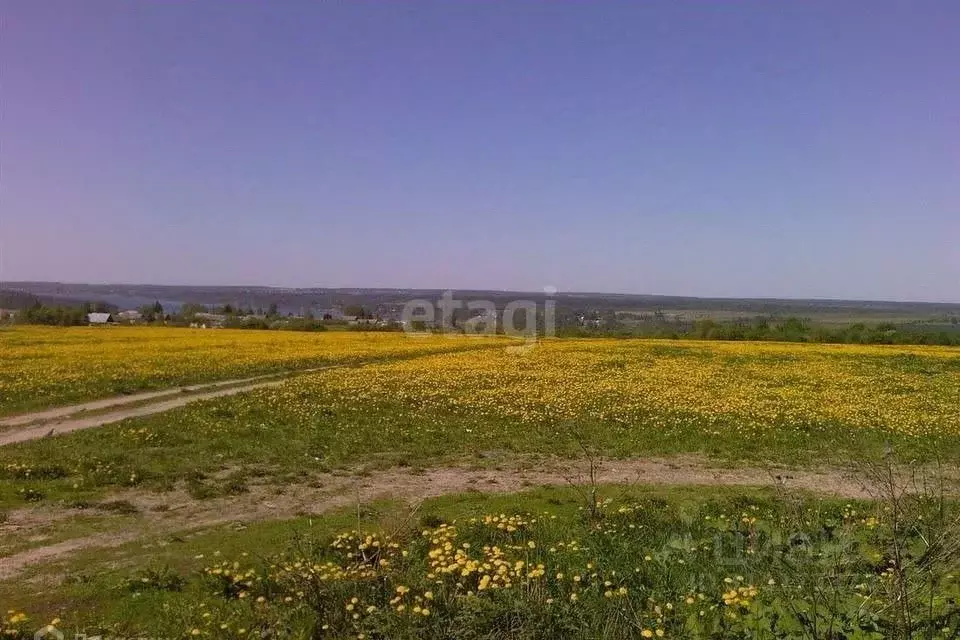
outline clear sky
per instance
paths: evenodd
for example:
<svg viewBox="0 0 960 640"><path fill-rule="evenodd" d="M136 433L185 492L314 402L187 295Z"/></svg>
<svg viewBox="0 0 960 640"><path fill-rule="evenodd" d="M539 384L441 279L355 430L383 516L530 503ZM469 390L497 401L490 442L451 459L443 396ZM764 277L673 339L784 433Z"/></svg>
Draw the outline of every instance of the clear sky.
<svg viewBox="0 0 960 640"><path fill-rule="evenodd" d="M960 1L938 1L571 2L551 0L323 1L0 0L0 278L83 282L540 289L716 296L820 297L960 301Z"/></svg>

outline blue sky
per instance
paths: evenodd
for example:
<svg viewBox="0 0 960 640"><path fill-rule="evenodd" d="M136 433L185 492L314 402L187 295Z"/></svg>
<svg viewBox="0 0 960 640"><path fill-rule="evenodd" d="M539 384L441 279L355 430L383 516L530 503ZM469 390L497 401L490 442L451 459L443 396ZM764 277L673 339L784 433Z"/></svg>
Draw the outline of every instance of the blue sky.
<svg viewBox="0 0 960 640"><path fill-rule="evenodd" d="M43 1L0 0L0 278L97 282L468 288L623 292L715 296L817 297L960 301L960 2L664 2L450 1L421 2Z"/></svg>

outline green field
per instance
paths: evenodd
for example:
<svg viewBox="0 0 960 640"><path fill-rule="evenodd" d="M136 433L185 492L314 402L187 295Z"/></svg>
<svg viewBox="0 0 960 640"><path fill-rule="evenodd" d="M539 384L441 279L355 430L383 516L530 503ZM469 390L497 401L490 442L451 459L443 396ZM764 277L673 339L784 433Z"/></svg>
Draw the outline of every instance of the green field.
<svg viewBox="0 0 960 640"><path fill-rule="evenodd" d="M290 521L218 528L80 555L57 569L58 576L36 570L27 584L41 584L55 577L65 582L56 593L42 586L0 590L16 612L30 608L63 618L56 624L70 632L128 635L148 630L166 637L200 637L543 638L673 638L892 637L901 611L930 622L923 637L953 638L960 616L955 603L960 594L954 543L931 548L957 510L940 512L932 500L912 501L900 514L912 527L897 539L912 559L896 569L916 600L905 608L897 606L898 588L888 553L895 535L888 512L867 501L816 500L794 494L790 500L768 491L662 490L601 486L593 510L574 489L544 489L518 495L457 495L425 502L416 510L388 501ZM940 563L930 567L930 554L940 554ZM33 629L40 617L20 626Z"/></svg>
<svg viewBox="0 0 960 640"><path fill-rule="evenodd" d="M200 494L221 493L226 489L208 477L228 471L240 482L249 477L285 482L335 470L446 465L492 466L506 461L530 465L582 456L584 448L611 459L694 454L728 465L777 463L843 465L881 458L889 446L901 460L960 460L960 356L953 349L712 343L682 344L655 341L563 340L543 344L529 354L518 355L498 347L388 359L363 366L299 376L276 387L193 404L154 416L0 448L0 505L16 506L26 494L37 500L68 501L123 487L167 489L187 481Z"/></svg>
<svg viewBox="0 0 960 640"><path fill-rule="evenodd" d="M148 330L142 355L132 357L135 376L152 366L175 373L156 338L196 351L192 376L243 370L199 367L206 348L213 363L229 345L254 363L298 352L355 366L290 377L281 384L103 426L0 447L0 594L8 637L27 637L49 621L71 633L173 637L569 638L801 638L957 637L960 533L954 483L960 450L960 352L948 348L592 339L546 340L528 350L518 343L367 338L362 334L282 335L262 344L247 332L198 333ZM72 330L31 345L21 337L22 367L34 367L45 358L80 372L98 355L81 334ZM57 381L37 374L26 404ZM100 384L81 393L84 398L109 395L110 387ZM361 541L336 536L362 530Z"/></svg>

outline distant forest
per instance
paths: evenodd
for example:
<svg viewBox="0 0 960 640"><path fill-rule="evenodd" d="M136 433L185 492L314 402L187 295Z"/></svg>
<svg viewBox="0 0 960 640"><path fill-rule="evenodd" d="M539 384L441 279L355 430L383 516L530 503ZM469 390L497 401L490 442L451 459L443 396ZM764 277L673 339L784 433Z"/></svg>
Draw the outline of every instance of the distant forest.
<svg viewBox="0 0 960 640"><path fill-rule="evenodd" d="M738 341L768 341L855 344L898 344L960 346L960 320L955 316L945 323L923 322L896 323L887 322L871 323L857 322L841 324L829 324L796 317L779 319L758 318L752 321L718 321L707 318L686 324L659 324L626 326L609 324L598 327L565 327L558 330L558 335L565 337L598 337L605 336Z"/></svg>
<svg viewBox="0 0 960 640"><path fill-rule="evenodd" d="M778 341L828 343L960 345L960 304L823 300L714 299L665 296L563 293L555 295L494 291L456 292L458 300L491 300L501 313L508 302L525 296L541 305L548 297L556 304L555 334L561 337L640 337L676 339ZM24 283L16 289L0 289L0 318L1 322L67 326L88 324L86 314L92 311L116 312L123 310L111 302L118 300L158 301L122 307L140 311L139 322L189 326L200 313L214 313L223 316L218 325L228 328L317 330L337 329L372 330L400 330L400 312L408 299L437 300L443 292L434 290L336 289L289 289L221 287L161 287L149 285L68 285L56 283ZM325 311L336 309L344 315L384 321L347 327L345 322L331 318ZM454 331L464 330L467 311L456 312ZM542 316L537 320L542 334L544 324ZM169 304L168 300L193 301Z"/></svg>

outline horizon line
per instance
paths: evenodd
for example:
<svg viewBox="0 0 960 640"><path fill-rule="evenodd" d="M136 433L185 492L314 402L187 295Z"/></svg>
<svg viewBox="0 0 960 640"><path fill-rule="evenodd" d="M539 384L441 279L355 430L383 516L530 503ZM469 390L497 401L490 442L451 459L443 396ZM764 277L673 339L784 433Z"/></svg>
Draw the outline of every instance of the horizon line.
<svg viewBox="0 0 960 640"><path fill-rule="evenodd" d="M516 289L481 288L419 287L358 286L318 286L296 287L276 285L196 284L173 284L114 282L80 282L40 280L0 280L0 290L15 285L55 285L111 287L142 287L260 289L298 291L319 290L339 291L348 290L377 291L484 292L547 295L546 291L539 291ZM806 301L935 305L947 305L960 306L960 301L935 300L909 300L823 297L723 296L708 296L700 295L597 291L564 291L554 287L544 287L554 289L553 296L610 296L689 299L694 300L762 301L777 302L802 302Z"/></svg>

